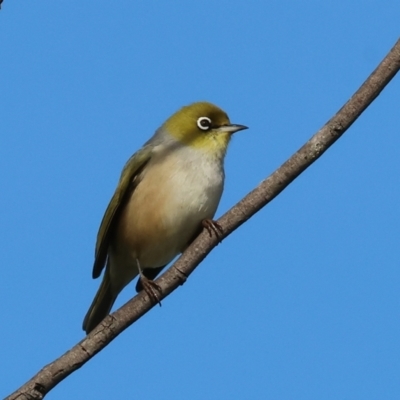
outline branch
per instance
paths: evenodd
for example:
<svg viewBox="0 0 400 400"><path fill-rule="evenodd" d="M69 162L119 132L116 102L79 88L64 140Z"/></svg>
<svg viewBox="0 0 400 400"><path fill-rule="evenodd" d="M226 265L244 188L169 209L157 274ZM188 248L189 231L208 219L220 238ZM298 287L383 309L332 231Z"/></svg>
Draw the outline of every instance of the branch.
<svg viewBox="0 0 400 400"><path fill-rule="evenodd" d="M227 236L251 217L280 193L297 177L314 162L337 140L341 137L344 133L379 94L400 69L400 39L376 69L345 105L299 150L279 168L217 221L224 230L223 238ZM20 399L41 400L56 385L88 361L120 334L124 330L150 310L154 305L146 293L142 291L117 311L107 317L84 339L58 359L46 366L29 381L5 400L11 400ZM156 282L162 290L161 300L178 288L217 244L217 238L209 236L207 232L202 232L184 253Z"/></svg>

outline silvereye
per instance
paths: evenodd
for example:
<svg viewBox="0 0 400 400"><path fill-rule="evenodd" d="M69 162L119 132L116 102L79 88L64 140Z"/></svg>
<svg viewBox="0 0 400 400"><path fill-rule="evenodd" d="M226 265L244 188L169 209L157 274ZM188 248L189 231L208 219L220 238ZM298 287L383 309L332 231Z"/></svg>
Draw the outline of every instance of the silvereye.
<svg viewBox="0 0 400 400"><path fill-rule="evenodd" d="M137 286L137 290L144 288L151 298L157 301L158 286L152 281L162 269L179 254L183 252L201 230L202 226L215 228L212 219L215 213L222 194L224 182L224 160L227 148L233 133L248 128L242 125L231 124L226 113L215 105L207 102L198 102L184 107L174 114L157 130L152 138L130 158L123 169L117 188L104 214L97 237L93 270L93 278L98 278L105 266L103 280L83 323L83 329L88 333L95 328L110 311L115 300L124 287L138 275L140 276Z"/></svg>

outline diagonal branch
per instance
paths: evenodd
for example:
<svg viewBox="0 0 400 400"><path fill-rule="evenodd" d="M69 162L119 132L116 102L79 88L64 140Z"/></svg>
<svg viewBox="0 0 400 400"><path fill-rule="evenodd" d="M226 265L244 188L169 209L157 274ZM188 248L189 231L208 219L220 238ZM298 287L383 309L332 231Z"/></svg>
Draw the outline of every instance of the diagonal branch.
<svg viewBox="0 0 400 400"><path fill-rule="evenodd" d="M279 168L223 216L218 221L224 231L223 237L227 236L273 199L307 168L321 156L354 122L379 94L400 69L400 39L370 76L345 105L299 150ZM56 385L88 361L123 331L151 309L154 305L145 293L141 292L117 311L104 319L101 324L79 343L59 358L46 366L18 390L5 399L7 400L24 399L41 400ZM161 299L166 297L185 281L197 266L217 244L217 239L203 232L198 237L178 260L156 281L163 293Z"/></svg>

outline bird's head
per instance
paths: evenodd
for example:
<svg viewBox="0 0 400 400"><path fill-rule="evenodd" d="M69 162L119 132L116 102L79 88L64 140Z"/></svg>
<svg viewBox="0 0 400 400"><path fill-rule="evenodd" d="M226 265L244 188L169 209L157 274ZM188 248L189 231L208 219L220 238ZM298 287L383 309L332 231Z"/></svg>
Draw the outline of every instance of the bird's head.
<svg viewBox="0 0 400 400"><path fill-rule="evenodd" d="M233 133L247 128L246 126L231 123L227 114L220 108L208 102L197 102L184 107L171 116L165 123L163 127L173 138L185 145L190 146L211 154L225 154L226 149Z"/></svg>

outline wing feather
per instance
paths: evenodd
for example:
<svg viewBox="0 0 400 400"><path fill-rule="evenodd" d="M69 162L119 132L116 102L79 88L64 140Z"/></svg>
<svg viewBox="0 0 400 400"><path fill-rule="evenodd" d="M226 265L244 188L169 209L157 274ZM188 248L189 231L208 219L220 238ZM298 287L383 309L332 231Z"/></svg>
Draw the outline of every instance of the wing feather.
<svg viewBox="0 0 400 400"><path fill-rule="evenodd" d="M120 180L116 190L112 197L103 217L98 232L95 250L95 258L92 275L95 278L99 277L107 261L110 240L115 223L118 219L120 213L124 206L124 202L132 192L137 184L137 178L141 171L151 158L152 148L149 146L145 146L131 157L126 164L121 174Z"/></svg>

